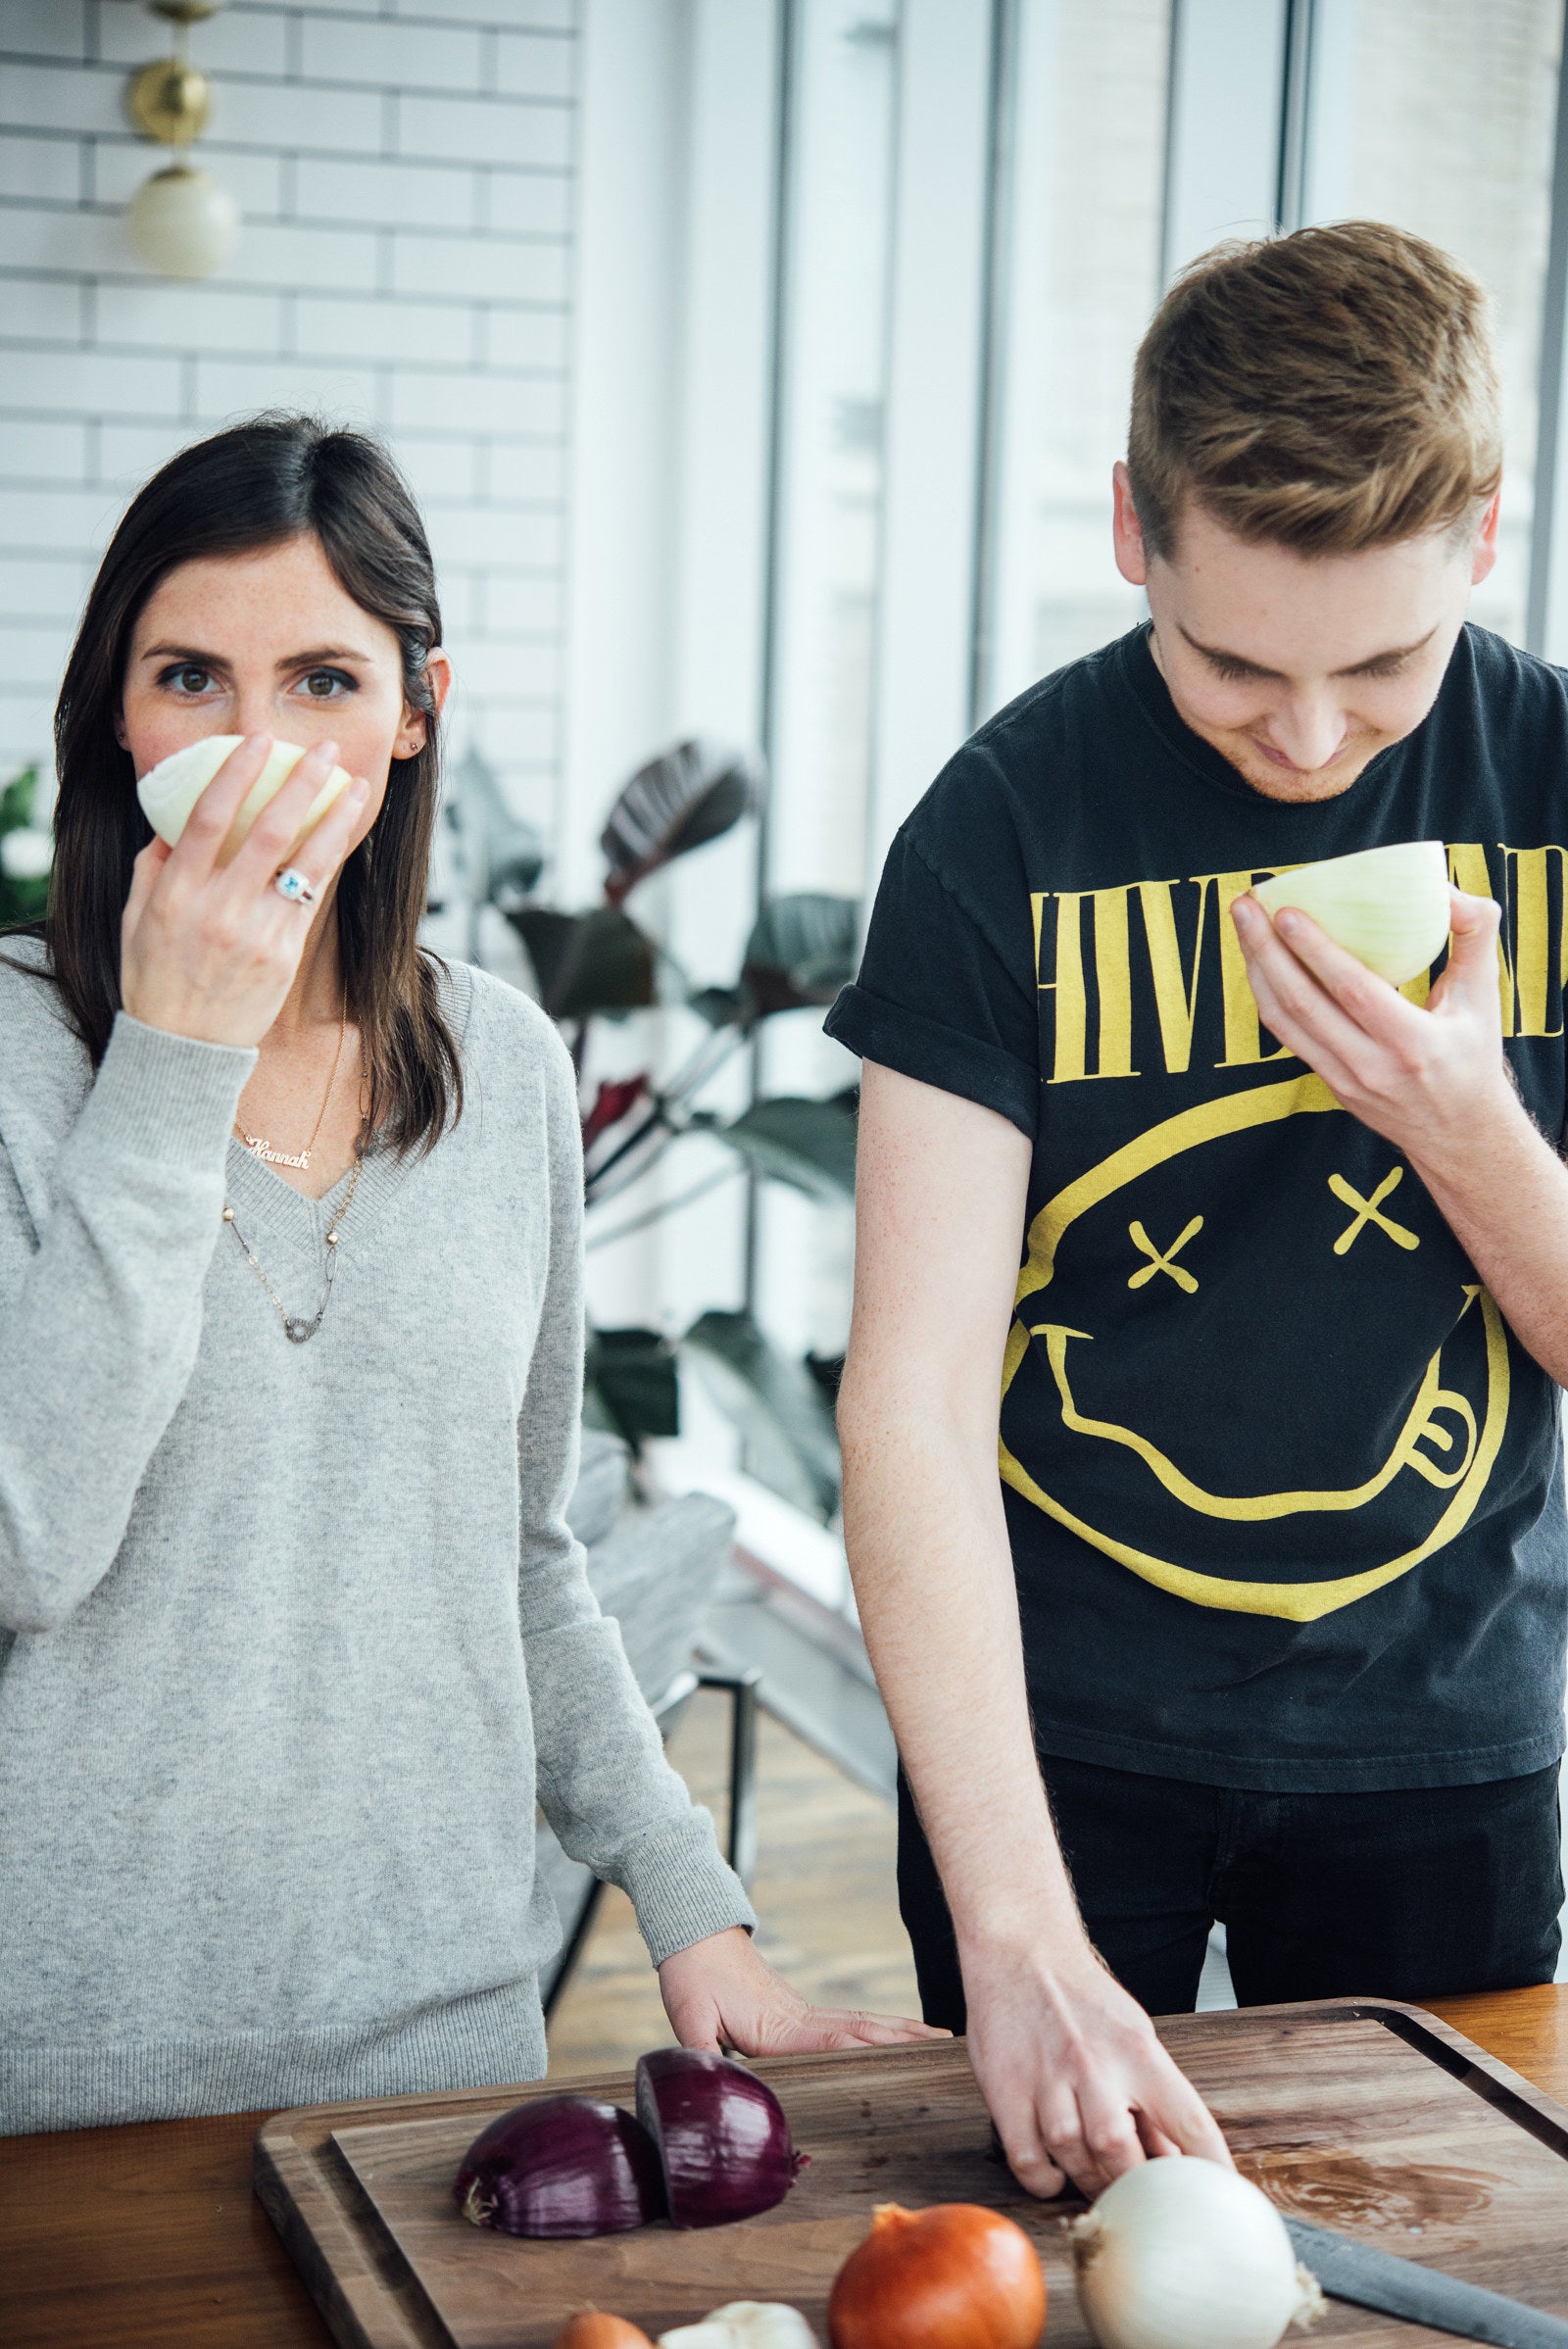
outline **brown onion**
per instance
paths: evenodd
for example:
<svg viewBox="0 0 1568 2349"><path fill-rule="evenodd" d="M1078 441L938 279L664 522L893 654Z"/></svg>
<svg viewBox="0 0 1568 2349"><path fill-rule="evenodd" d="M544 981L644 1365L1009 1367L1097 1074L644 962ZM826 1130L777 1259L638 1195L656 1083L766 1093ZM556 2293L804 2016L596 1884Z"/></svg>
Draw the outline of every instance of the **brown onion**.
<svg viewBox="0 0 1568 2349"><path fill-rule="evenodd" d="M648 2335L629 2322L608 2312L588 2311L572 2317L556 2337L553 2349L654 2349Z"/></svg>
<svg viewBox="0 0 1568 2349"><path fill-rule="evenodd" d="M1038 2255L1024 2230L999 2213L970 2204L948 2204L913 2213L892 2204L877 2208L870 2234L848 2258L835 2280L827 2307L831 2349L1034 2349L1046 2321L1047 2291Z"/></svg>
<svg viewBox="0 0 1568 2349"><path fill-rule="evenodd" d="M463 2214L474 2224L517 2235L540 2238L583 2238L629 2229L663 2214L664 2202L657 2153L636 2119L616 2106L580 2096L564 2095L524 2102L499 2117L468 2147L453 2188Z"/></svg>

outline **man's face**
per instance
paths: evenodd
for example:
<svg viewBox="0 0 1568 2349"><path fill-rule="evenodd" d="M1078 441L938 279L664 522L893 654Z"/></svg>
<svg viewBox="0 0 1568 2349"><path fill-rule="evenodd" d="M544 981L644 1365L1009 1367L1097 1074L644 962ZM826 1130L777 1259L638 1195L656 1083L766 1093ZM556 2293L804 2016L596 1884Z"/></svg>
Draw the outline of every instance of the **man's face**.
<svg viewBox="0 0 1568 2349"><path fill-rule="evenodd" d="M1125 466L1117 465L1115 484L1115 553L1123 577L1146 588L1153 626L1153 654L1180 716L1264 797L1296 801L1331 799L1351 785L1376 754L1419 726L1435 700L1464 617L1471 586L1486 577L1495 560L1497 502L1494 499L1473 540L1445 531L1348 556L1304 557L1285 547L1236 538L1194 501L1181 514L1169 560L1148 553L1138 525Z"/></svg>

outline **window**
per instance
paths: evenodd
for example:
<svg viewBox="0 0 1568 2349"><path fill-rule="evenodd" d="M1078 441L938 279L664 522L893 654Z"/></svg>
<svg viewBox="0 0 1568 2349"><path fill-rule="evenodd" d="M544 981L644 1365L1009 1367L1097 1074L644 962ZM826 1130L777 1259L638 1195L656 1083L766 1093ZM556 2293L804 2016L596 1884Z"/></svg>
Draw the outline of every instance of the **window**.
<svg viewBox="0 0 1568 2349"><path fill-rule="evenodd" d="M1428 238L1471 268L1493 298L1503 384L1505 459L1499 559L1492 576L1475 594L1474 617L1520 644L1524 641L1532 526L1541 344L1562 15L1556 0L1318 0L1312 27L1305 187L1306 217L1319 220L1367 217L1391 220Z"/></svg>
<svg viewBox="0 0 1568 2349"><path fill-rule="evenodd" d="M986 640L981 649L979 717L1005 703L1036 679L1121 633L1143 614L1143 593L1120 579L1110 547L1111 466L1124 452L1132 359L1160 290L1170 30L1170 0L1102 0L1091 10L1067 0L1020 0L1004 145L1012 167L998 197L1005 212L995 321L999 382Z"/></svg>

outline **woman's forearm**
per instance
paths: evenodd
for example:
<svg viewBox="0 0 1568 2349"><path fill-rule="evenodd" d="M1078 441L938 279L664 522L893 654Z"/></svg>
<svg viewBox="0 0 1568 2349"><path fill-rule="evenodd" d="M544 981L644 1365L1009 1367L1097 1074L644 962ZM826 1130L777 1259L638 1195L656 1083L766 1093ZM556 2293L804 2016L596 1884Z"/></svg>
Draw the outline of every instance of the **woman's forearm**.
<svg viewBox="0 0 1568 2349"><path fill-rule="evenodd" d="M255 1054L158 1033L122 1016L88 1100L47 1178L49 1203L41 1210L42 1156L33 1168L25 1125L4 1133L16 1183L11 1217L0 1237L0 1624L17 1633L58 1629L108 1571L122 1541L138 1486L189 1381L200 1334L202 1286L221 1225L224 1148L239 1095Z"/></svg>

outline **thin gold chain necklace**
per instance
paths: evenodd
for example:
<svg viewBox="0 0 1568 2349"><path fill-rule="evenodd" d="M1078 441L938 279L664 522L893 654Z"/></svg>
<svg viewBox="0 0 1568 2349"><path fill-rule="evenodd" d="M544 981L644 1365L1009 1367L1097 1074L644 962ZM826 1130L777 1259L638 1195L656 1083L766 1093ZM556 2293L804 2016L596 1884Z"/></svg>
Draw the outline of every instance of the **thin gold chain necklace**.
<svg viewBox="0 0 1568 2349"><path fill-rule="evenodd" d="M352 1206L359 1185L369 1136L370 1114L370 1092L368 1064L362 1064L361 1106L362 1120L355 1148L355 1161L348 1188L325 1236L324 1283L313 1316L291 1315L270 1281L261 1262L240 1230L231 1203L225 1198L222 1214L281 1322L287 1339L294 1345L304 1345L318 1333L330 1300L336 1269L341 1229Z"/></svg>
<svg viewBox="0 0 1568 2349"><path fill-rule="evenodd" d="M342 1052L346 1029L347 1003L345 987L343 998L337 1045L325 1094L313 1131L303 1150L296 1153L274 1150L267 1138L246 1133L236 1118L234 1130L244 1147L254 1155L269 1164L306 1170L310 1167L311 1157L331 1097Z"/></svg>

